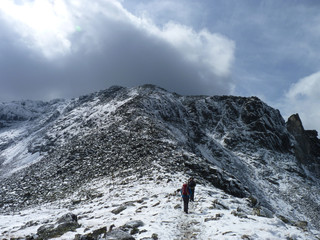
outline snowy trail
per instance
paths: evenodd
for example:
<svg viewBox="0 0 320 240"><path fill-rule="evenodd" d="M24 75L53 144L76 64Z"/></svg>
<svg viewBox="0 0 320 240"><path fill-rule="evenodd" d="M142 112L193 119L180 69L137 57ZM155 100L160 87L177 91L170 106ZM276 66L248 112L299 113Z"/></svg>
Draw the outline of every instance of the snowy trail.
<svg viewBox="0 0 320 240"><path fill-rule="evenodd" d="M66 201L54 203L9 215L0 215L0 239L14 237L20 237L36 233L37 229L44 224L54 223L58 217L71 211L78 216L80 227L74 232L68 232L54 240L73 240L76 234L84 234L103 227L109 228L112 224L119 227L130 221L141 220L144 224L133 237L137 240L150 239L153 234L157 235L159 240L216 240L236 240L240 239L261 240L303 239L308 240L317 240L318 238L311 234L293 226L284 224L281 220L275 217L271 218L260 217L252 214L252 209L248 207L247 200L236 198L226 194L220 190L209 186L198 185L194 203L190 203L189 215L183 212L181 196L177 190L185 179L183 175L170 176L171 181L167 183L167 176L160 173L162 180L157 181L146 179L118 179L118 185L114 185L115 179L100 179L85 186L76 194ZM117 214L111 213L118 207L125 206L124 210Z"/></svg>
<svg viewBox="0 0 320 240"><path fill-rule="evenodd" d="M179 218L179 222L177 228L177 232L180 232L180 236L178 236L176 240L192 240L201 239L201 223L198 218L199 218L197 213L198 207L198 203L196 202L192 202L194 203L189 203L189 214L181 213L180 217Z"/></svg>

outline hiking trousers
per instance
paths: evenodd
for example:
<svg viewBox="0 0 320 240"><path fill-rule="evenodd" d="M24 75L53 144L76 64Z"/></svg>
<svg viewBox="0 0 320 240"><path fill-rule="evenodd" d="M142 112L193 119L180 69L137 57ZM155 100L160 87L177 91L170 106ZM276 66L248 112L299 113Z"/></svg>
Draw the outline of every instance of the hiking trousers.
<svg viewBox="0 0 320 240"><path fill-rule="evenodd" d="M188 213L188 208L189 200L189 196L182 196L184 205L184 212L187 213Z"/></svg>

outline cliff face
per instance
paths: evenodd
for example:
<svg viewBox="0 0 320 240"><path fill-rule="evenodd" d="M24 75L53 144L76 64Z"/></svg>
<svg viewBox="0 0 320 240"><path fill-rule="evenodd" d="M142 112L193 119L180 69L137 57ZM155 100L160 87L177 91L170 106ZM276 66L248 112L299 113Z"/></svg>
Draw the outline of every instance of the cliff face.
<svg viewBox="0 0 320 240"><path fill-rule="evenodd" d="M179 173L189 176L194 176L200 184L223 190L227 194L235 197L255 199L255 205L263 207L274 214L285 216L292 220L305 219L310 225L320 229L319 206L320 202L319 161L319 141L315 131L305 131L298 116L294 114L286 123L279 112L255 97L248 98L229 96L181 96L150 85L130 89L116 87L68 101L58 101L42 104L40 110L26 110L25 116L20 110L17 117L11 112L10 118L4 115L6 106L2 106L0 137L0 205L2 213L67 198L86 183L99 178L124 179L131 176L154 178L155 172L165 172L172 175ZM30 112L37 113L29 117Z"/></svg>
<svg viewBox="0 0 320 240"><path fill-rule="evenodd" d="M318 135L317 131L313 130L305 130L298 114L294 114L290 116L287 122L287 128L294 138L294 150L296 158L301 162L303 166L307 167L308 170L316 174L317 178L320 179L320 140L318 139Z"/></svg>

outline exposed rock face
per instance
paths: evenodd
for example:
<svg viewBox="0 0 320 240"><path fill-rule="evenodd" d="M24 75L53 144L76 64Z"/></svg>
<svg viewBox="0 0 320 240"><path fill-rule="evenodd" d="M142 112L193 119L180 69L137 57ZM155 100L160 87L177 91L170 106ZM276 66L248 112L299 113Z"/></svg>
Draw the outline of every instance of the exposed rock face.
<svg viewBox="0 0 320 240"><path fill-rule="evenodd" d="M300 118L298 114L294 114L290 116L287 122L287 128L289 132L293 135L296 142L294 143L295 154L298 160L303 164L308 167L309 170L317 174L318 177L320 177L320 141L317 136L318 136L317 131L313 130L304 130L304 128Z"/></svg>
<svg viewBox="0 0 320 240"><path fill-rule="evenodd" d="M209 129L216 134L224 137L225 144L231 149L242 149L244 141L249 148L256 149L261 147L277 151L287 152L290 146L289 143L289 137L284 127L285 123L279 111L268 106L256 97L247 98L227 96L215 96L215 97L195 99L188 99L187 105L195 118L195 123L201 123L201 126L206 126L206 128L199 128L203 131Z"/></svg>
<svg viewBox="0 0 320 240"><path fill-rule="evenodd" d="M248 189L242 185L242 183L233 176L216 167L210 166L210 162L204 163L199 163L199 161L188 161L188 160L184 162L184 163L187 167L191 169L193 172L198 174L208 181L216 187L222 189L227 193L237 197L247 197L250 195Z"/></svg>
<svg viewBox="0 0 320 240"><path fill-rule="evenodd" d="M295 136L301 136L305 134L305 131L300 118L298 114L292 114L288 119L287 124L287 128L289 132Z"/></svg>

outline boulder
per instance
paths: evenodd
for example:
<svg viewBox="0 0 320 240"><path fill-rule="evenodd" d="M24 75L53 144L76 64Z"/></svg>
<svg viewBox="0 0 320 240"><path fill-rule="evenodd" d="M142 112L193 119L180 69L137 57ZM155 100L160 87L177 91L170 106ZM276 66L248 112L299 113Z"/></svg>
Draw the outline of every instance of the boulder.
<svg viewBox="0 0 320 240"><path fill-rule="evenodd" d="M68 213L62 216L58 219L57 223L77 223L77 219L78 220L76 215L72 213Z"/></svg>
<svg viewBox="0 0 320 240"><path fill-rule="evenodd" d="M109 231L106 235L106 238L104 239L109 240L135 240L135 238L133 237L128 233L120 229L115 229L110 232Z"/></svg>
<svg viewBox="0 0 320 240"><path fill-rule="evenodd" d="M40 238L45 239L56 238L61 236L65 233L70 231L74 231L76 229L80 227L80 226L77 221L77 216L71 213L68 213L59 218L56 224L44 225L39 228L38 227L37 234L38 234Z"/></svg>
<svg viewBox="0 0 320 240"><path fill-rule="evenodd" d="M117 208L116 208L110 212L114 213L112 214L118 214L126 209L127 207L123 205L124 206L121 206Z"/></svg>
<svg viewBox="0 0 320 240"><path fill-rule="evenodd" d="M83 235L79 235L81 234L76 235L75 239L73 240L97 240L102 238L105 237L107 230L107 229L108 228L105 227L95 230L91 233L90 233Z"/></svg>
<svg viewBox="0 0 320 240"><path fill-rule="evenodd" d="M153 233L151 237L153 240L158 240L159 239L158 234L154 233Z"/></svg>
<svg viewBox="0 0 320 240"><path fill-rule="evenodd" d="M308 226L308 222L306 221L297 221L294 225L304 230L307 230Z"/></svg>
<svg viewBox="0 0 320 240"><path fill-rule="evenodd" d="M130 221L126 223L123 227L126 228L136 228L140 227L144 225L143 221L139 220L132 220L134 221Z"/></svg>

